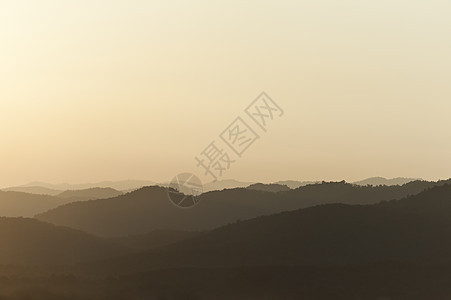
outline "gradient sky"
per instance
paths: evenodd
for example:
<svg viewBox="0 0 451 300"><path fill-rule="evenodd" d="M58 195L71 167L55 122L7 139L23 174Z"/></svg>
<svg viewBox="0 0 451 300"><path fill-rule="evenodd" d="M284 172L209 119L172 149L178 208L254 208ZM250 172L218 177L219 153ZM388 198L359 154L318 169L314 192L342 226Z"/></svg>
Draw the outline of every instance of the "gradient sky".
<svg viewBox="0 0 451 300"><path fill-rule="evenodd" d="M180 172L200 172L194 159L262 91L266 91L285 111L285 115L271 124L270 129L224 174L224 178L266 182L284 179L311 180L356 180L372 176L442 179L451 177L451 4L449 0L397 1L326 0L306 1L137 1L47 1L11 1L0 1L0 131L2 140L0 150L0 186L16 185L36 180L73 183L134 178L165 181Z"/></svg>

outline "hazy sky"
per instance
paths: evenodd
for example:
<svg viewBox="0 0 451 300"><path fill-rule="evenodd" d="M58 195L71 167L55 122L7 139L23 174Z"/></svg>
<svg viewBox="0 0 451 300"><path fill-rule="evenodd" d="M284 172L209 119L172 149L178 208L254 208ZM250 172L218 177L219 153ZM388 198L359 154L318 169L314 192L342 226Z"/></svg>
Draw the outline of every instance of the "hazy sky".
<svg viewBox="0 0 451 300"><path fill-rule="evenodd" d="M0 186L14 185L36 180L55 182L86 182L134 178L164 181L183 171L198 172L194 158L230 124L261 91L265 91L285 110L285 115L272 123L268 130L222 177L265 182L282 179L315 180L355 180L370 176L440 178L451 178L451 4L450 0L436 1L395 0L237 1L98 1L36 1L0 0L0 171Z"/></svg>

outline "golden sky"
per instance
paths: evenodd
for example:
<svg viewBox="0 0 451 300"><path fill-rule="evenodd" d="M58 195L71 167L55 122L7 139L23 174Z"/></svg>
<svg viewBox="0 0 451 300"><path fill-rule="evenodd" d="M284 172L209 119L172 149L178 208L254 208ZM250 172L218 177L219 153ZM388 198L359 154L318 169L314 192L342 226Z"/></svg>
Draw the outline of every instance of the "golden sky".
<svg viewBox="0 0 451 300"><path fill-rule="evenodd" d="M274 121L267 131L222 177L265 182L286 179L309 180L356 180L370 176L438 178L451 178L451 32L451 1L384 0L380 1L343 0L289 1L200 1L100 1L29 1L0 1L0 129L2 141L0 151L0 187L36 180L55 182L86 182L134 178L165 181L180 172L198 172L194 158L229 125L260 92L265 91L285 110L284 116Z"/></svg>

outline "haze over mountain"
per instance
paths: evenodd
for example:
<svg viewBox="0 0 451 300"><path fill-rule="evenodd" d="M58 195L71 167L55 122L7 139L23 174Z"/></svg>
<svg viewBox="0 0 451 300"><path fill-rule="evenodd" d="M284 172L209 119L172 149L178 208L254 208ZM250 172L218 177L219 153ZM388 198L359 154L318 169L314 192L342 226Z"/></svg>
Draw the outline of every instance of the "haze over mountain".
<svg viewBox="0 0 451 300"><path fill-rule="evenodd" d="M25 186L19 187L21 186L17 187L12 187L1 189L1 191L7 191L20 192L33 194L42 195L46 195L55 196L59 194L64 191L60 190L52 189L41 186Z"/></svg>
<svg viewBox="0 0 451 300"><path fill-rule="evenodd" d="M123 193L114 189L110 188L88 188L90 189L74 190L68 190L56 195L61 198L65 198L80 201L85 200L102 199L115 197L123 194Z"/></svg>
<svg viewBox="0 0 451 300"><path fill-rule="evenodd" d="M97 199L102 199L122 195L122 192L109 188L92 188L92 189L69 191L60 192L55 196L37 194L21 192L5 191L0 191L0 216L13 217L32 217L37 214L45 212L49 210L68 203L79 201L83 201Z"/></svg>
<svg viewBox="0 0 451 300"><path fill-rule="evenodd" d="M96 188L111 188L120 191L124 191L138 189L145 186L150 186L158 183L152 181L146 180L122 180L120 181L105 181L93 183L72 184L66 183L54 184L43 182L32 182L14 188L33 187L43 187L49 189L64 191L67 190L76 190Z"/></svg>
<svg viewBox="0 0 451 300"><path fill-rule="evenodd" d="M289 180L286 180L282 181L278 181L273 184L276 184L285 185L292 189L296 189L302 186L304 186L314 184L321 183L321 181L303 181Z"/></svg>
<svg viewBox="0 0 451 300"><path fill-rule="evenodd" d="M239 188L243 188L248 186L254 183L255 182L245 182L232 179L226 179L224 180L219 180L215 182L211 182L204 184L203 189L204 192L215 191L219 191L225 189Z"/></svg>
<svg viewBox="0 0 451 300"><path fill-rule="evenodd" d="M163 229L197 231L212 229L239 220L245 220L259 216L308 207L320 204L335 203L358 204L370 204L395 199L399 199L409 195L414 195L429 187L446 184L446 181L436 182L417 181L401 186L359 186L342 182L335 182L309 185L293 190L275 193L243 189L235 189L209 192L201 196L201 200L193 209L183 210L176 207L169 201L166 189L161 187L148 187L113 198L107 199L70 203L37 215L37 219L60 225L72 227L95 235L109 237L142 234L155 230Z"/></svg>
<svg viewBox="0 0 451 300"><path fill-rule="evenodd" d="M420 180L422 179L414 178L406 178L400 177L389 179L381 177L372 177L360 181L354 182L354 184L361 185L371 185L375 186L382 185L390 186L395 185L403 185L410 182Z"/></svg>
<svg viewBox="0 0 451 300"><path fill-rule="evenodd" d="M69 199L59 198L55 196L43 195L39 195L27 193L20 192L6 191L0 191L0 216L15 217L32 217L36 214L44 212L48 210L67 203L71 202L73 200Z"/></svg>

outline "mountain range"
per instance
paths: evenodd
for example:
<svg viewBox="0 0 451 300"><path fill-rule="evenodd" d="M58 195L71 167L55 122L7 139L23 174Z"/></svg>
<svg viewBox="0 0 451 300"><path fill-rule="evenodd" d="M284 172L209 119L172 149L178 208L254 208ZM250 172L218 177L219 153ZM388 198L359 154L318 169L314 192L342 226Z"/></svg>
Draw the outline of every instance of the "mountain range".
<svg viewBox="0 0 451 300"><path fill-rule="evenodd" d="M400 200L385 201L377 204L365 205L328 204L236 222L182 241L151 250L140 254L111 259L89 265L88 269L107 270L111 273L132 273L160 269L190 267L203 268L267 266L336 266L393 262L409 264L444 264L451 263L451 184L446 184Z"/></svg>
<svg viewBox="0 0 451 300"><path fill-rule="evenodd" d="M176 207L170 202L165 188L156 186L143 188L114 198L70 203L37 215L37 219L59 225L66 226L85 231L92 234L105 237L123 236L137 234L144 234L150 231L164 229L190 231L199 231L208 230L241 220L245 220L265 215L323 204L333 203L356 204L369 204L401 198L419 193L427 188L445 184L449 181L434 182L418 181L409 183L402 186L359 186L347 183L343 181L309 185L293 190L282 191L276 193L240 188L209 192L202 195L199 203L192 209L182 210Z"/></svg>
<svg viewBox="0 0 451 300"><path fill-rule="evenodd" d="M342 182L325 182L279 192L253 190L244 188L207 192L199 205L191 209L181 210L171 205L163 187L148 187L112 198L70 203L49 212L73 222L77 216L83 222L73 223L78 227L85 223L90 230L116 237L103 238L79 230L34 219L0 217L0 299L300 299L446 299L450 295L451 259L451 181L435 182L416 181L400 186L359 186ZM185 224L217 227L197 232L166 229L131 235L125 233L150 224L147 228L170 227L191 227ZM198 208L200 213L212 213L208 217L195 213ZM179 212L168 216L169 208Z"/></svg>
<svg viewBox="0 0 451 300"><path fill-rule="evenodd" d="M11 191L0 191L0 216L11 217L32 217L35 215L57 207L61 205L77 201L81 201L107 198L122 195L122 192L109 188L93 188L91 189L81 190L60 192L54 196Z"/></svg>

